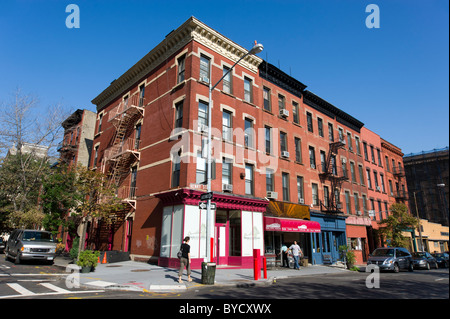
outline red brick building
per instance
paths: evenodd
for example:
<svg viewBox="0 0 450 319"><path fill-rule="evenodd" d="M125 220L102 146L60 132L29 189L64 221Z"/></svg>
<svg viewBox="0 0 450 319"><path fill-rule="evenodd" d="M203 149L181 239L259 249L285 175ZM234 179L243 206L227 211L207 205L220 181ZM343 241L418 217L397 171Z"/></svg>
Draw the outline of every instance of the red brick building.
<svg viewBox="0 0 450 319"><path fill-rule="evenodd" d="M262 254L274 259L282 244L297 240L312 263L334 262L339 259L338 246L347 244L347 238L363 238L367 246L367 227L372 226L367 214L366 201L369 195L360 167L366 172L362 148L362 131L363 123L306 89L305 85L257 56L247 55L212 92L212 101L209 100L209 83L215 84L248 50L244 48L192 17L175 30L92 101L97 107L97 121L90 166L109 174L111 180L118 188L118 195L129 206L112 218L112 222L96 221L91 225L90 232L96 249L128 251L133 259L157 262L162 265L178 265L176 255L183 237L190 236L191 253L194 268L198 268L206 255L206 211L199 208L200 196L206 189L206 165L205 140L207 136L209 102L212 109L212 156L214 160L212 187L216 209L213 213L214 260L220 265L251 267L253 249L260 249ZM363 260L363 249L359 247L359 260Z"/></svg>

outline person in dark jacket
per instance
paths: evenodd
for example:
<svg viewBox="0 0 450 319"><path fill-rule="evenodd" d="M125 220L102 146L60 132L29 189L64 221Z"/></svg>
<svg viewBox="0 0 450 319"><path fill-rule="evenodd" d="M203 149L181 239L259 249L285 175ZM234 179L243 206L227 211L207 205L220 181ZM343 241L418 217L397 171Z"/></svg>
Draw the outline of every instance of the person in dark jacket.
<svg viewBox="0 0 450 319"><path fill-rule="evenodd" d="M182 279L181 279L183 272L183 271L185 267L187 272L188 278L188 282L191 282L192 280L190 276L191 272L190 265L191 261L190 252L190 245L188 244L190 240L190 237L185 237L181 246L180 250L182 251L182 255L180 259L180 267L178 276L179 276L178 282L182 284Z"/></svg>

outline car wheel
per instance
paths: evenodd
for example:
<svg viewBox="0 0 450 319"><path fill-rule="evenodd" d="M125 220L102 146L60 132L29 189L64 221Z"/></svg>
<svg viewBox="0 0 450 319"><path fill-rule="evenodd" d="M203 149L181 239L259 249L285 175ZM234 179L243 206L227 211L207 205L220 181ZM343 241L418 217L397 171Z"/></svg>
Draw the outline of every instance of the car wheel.
<svg viewBox="0 0 450 319"><path fill-rule="evenodd" d="M415 271L414 270L414 267L412 262L410 262L409 265L408 271L411 272Z"/></svg>
<svg viewBox="0 0 450 319"><path fill-rule="evenodd" d="M16 256L15 259L15 264L20 264L20 252L18 251Z"/></svg>
<svg viewBox="0 0 450 319"><path fill-rule="evenodd" d="M431 268L429 263L427 261L426 268L428 270L432 269Z"/></svg>
<svg viewBox="0 0 450 319"><path fill-rule="evenodd" d="M399 264L394 264L394 268L393 269L394 273L398 273L400 270L400 269L398 265Z"/></svg>
<svg viewBox="0 0 450 319"><path fill-rule="evenodd" d="M437 262L435 262L435 269L438 269L439 267Z"/></svg>

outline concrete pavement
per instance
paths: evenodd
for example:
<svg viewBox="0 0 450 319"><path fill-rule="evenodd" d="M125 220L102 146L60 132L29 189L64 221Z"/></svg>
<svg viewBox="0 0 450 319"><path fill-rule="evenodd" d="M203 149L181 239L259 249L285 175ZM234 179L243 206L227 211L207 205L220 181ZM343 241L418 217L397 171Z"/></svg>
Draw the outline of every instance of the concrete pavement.
<svg viewBox="0 0 450 319"><path fill-rule="evenodd" d="M191 271L192 282L187 282L187 277L185 269L182 277L183 283L178 283L178 269L168 268L130 260L126 261L106 264L98 264L94 272L79 274L79 281L81 286L92 289L93 288L124 290L146 292L180 292L190 288L203 286L201 269ZM311 275L321 275L346 271L343 267L316 265L309 265L298 270L283 268L276 268L267 271L267 279L263 279L263 272L261 272L261 279L255 282L254 278L253 269L223 268L216 268L215 279L215 285L227 286L264 285L269 285L278 279ZM58 256L55 260L54 265L64 269L68 274L74 271L67 268L75 266L70 259Z"/></svg>

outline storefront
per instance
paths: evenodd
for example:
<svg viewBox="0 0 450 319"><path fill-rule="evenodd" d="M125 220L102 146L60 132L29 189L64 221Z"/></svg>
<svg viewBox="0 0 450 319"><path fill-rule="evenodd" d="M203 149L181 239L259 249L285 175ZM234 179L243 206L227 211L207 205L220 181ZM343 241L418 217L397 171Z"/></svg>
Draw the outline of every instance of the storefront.
<svg viewBox="0 0 450 319"><path fill-rule="evenodd" d="M334 263L340 259L339 252L339 246L346 245L346 224L345 222L346 216L326 214L319 211L311 210L311 220L320 223L321 233L315 233L311 235L311 254L312 258L311 263L315 264Z"/></svg>
<svg viewBox="0 0 450 319"><path fill-rule="evenodd" d="M210 231L213 237L213 259L219 267L232 266L236 267L249 268L253 267L253 249L260 249L262 255L264 251L264 240L263 213L266 209L268 201L223 194L214 194L212 202L216 204L216 210L211 211L214 222ZM190 250L193 269L199 269L206 256L206 209L199 209L200 196L203 192L190 189L179 189L179 190L158 194L154 196L162 200L163 208L160 257L158 262L160 266L179 267L179 261L176 256L182 241L186 236L190 236Z"/></svg>
<svg viewBox="0 0 450 319"><path fill-rule="evenodd" d="M359 216L350 216L346 218L347 229L348 245L355 254L356 260L356 264L362 264L366 262L370 252L369 247L368 234L368 230L370 231L372 227L372 223L370 219L371 218Z"/></svg>
<svg viewBox="0 0 450 319"><path fill-rule="evenodd" d="M269 266L277 266L282 265L282 257L280 251L283 244L289 247L296 240L303 252L306 259L311 260L311 248L312 236L321 231L319 223L310 220L309 207L304 205L275 201L271 201L267 207L266 213L264 217L264 232L265 254Z"/></svg>

